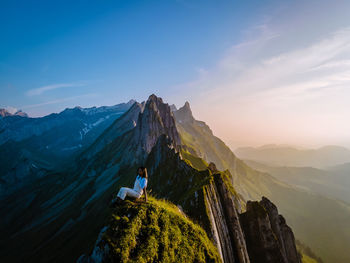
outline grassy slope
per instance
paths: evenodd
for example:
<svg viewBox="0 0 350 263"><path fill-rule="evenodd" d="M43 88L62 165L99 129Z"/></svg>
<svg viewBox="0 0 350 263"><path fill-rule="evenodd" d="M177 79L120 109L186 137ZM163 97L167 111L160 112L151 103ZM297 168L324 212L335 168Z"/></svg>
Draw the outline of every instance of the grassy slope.
<svg viewBox="0 0 350 263"><path fill-rule="evenodd" d="M220 262L220 258L217 249L208 237L205 231L199 226L195 224L183 214L180 211L176 206L169 202L162 200L158 200L151 197L148 203L135 203L128 201L114 209L109 228L104 234L103 239L111 248L110 256L113 262Z"/></svg>

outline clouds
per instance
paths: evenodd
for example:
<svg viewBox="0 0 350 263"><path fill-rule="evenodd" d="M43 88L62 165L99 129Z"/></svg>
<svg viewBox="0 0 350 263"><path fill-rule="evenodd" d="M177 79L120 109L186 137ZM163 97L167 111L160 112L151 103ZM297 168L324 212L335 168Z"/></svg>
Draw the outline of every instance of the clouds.
<svg viewBox="0 0 350 263"><path fill-rule="evenodd" d="M54 104L63 103L69 101L73 101L79 99L83 99L96 97L98 95L95 93L88 93L90 94L85 94L76 96L72 96L58 99L48 101L40 103L28 105L21 107L24 109L30 109L39 107Z"/></svg>
<svg viewBox="0 0 350 263"><path fill-rule="evenodd" d="M242 91L249 96L253 90L255 92L276 89L289 89L292 84L294 88L306 90L319 87L320 82L327 83L327 85L335 85L348 80L349 67L349 60L344 60L345 55L349 57L350 45L350 29L344 29L336 32L319 42L303 48L265 58L259 59L263 54L256 54L256 51L264 52L264 46L269 44L274 45L273 40L276 38L270 38L262 37L251 42L242 49L242 46L235 47L231 54L220 61L215 73L205 80L204 86L208 83L221 83L220 87L214 87L211 92L216 93L225 90L230 87L233 90ZM250 61L251 53L255 53L257 60Z"/></svg>
<svg viewBox="0 0 350 263"><path fill-rule="evenodd" d="M201 118L208 121L217 133L228 141L243 142L247 144L284 143L291 143L307 145L317 145L331 143L350 143L350 125L347 120L350 115L349 101L350 97L350 28L343 28L332 33L326 34L310 43L286 48L284 52L281 46L284 36L284 32L275 32L264 25L257 37L232 46L213 68L208 70L194 81L188 84L189 88L195 86L202 91L193 96L194 105ZM211 105L211 111L207 112L207 105Z"/></svg>
<svg viewBox="0 0 350 263"><path fill-rule="evenodd" d="M349 60L344 58L350 58L350 29L342 29L326 37L322 40L309 46L285 53L277 55L267 59L262 60L245 71L240 78L231 83L233 86L245 88L254 92L245 94L251 97L256 96L267 99L270 101L278 99L304 101L305 99L323 96L342 90L345 94L349 94L346 89L350 83L350 75Z"/></svg>
<svg viewBox="0 0 350 263"><path fill-rule="evenodd" d="M81 87L86 85L82 83L60 83L58 84L53 84L37 88L29 90L25 93L29 96L35 96L40 95L48 91L54 90L57 89L64 88Z"/></svg>

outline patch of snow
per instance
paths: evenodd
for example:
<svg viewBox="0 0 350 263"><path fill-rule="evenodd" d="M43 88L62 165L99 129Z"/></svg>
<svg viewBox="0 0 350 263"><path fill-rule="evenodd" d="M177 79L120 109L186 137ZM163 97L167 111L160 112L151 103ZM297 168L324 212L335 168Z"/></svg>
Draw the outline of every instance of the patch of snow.
<svg viewBox="0 0 350 263"><path fill-rule="evenodd" d="M103 122L105 119L106 118L101 118L94 123L91 125L95 127L96 126Z"/></svg>
<svg viewBox="0 0 350 263"><path fill-rule="evenodd" d="M85 127L82 129L82 131L84 134L85 136L91 129L92 128Z"/></svg>
<svg viewBox="0 0 350 263"><path fill-rule="evenodd" d="M5 110L9 112L10 114L14 114L18 111L17 108L11 107L12 106L9 106L5 107Z"/></svg>
<svg viewBox="0 0 350 263"><path fill-rule="evenodd" d="M77 149L82 147L82 144L80 144L75 146L63 148L62 151L69 151Z"/></svg>

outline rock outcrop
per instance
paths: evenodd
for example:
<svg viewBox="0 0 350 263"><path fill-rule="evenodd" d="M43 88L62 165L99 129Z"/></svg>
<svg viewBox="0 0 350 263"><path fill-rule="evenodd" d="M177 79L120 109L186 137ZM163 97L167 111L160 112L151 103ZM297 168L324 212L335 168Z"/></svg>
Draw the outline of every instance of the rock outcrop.
<svg viewBox="0 0 350 263"><path fill-rule="evenodd" d="M174 111L174 115L176 119L177 120L181 123L185 123L190 122L196 121L195 120L192 114L192 110L191 110L189 102L186 101L186 102L183 107L182 107L179 109Z"/></svg>
<svg viewBox="0 0 350 263"><path fill-rule="evenodd" d="M205 188L206 195L205 196L212 228L212 234L222 256L224 262L233 262L246 263L250 262L247 249L244 235L240 224L239 215L237 208L240 207L239 202L233 193L233 189L230 189L230 183L224 181L225 173L219 172L214 163L210 163L208 167L214 174L214 180L207 186Z"/></svg>
<svg viewBox="0 0 350 263"><path fill-rule="evenodd" d="M265 263L301 263L300 257L296 249L294 235L291 229L287 224L283 216L278 214L277 208L271 201L264 197L263 197L261 201L247 201L247 208L246 212L240 215L241 224L245 235L249 256L252 263L258 262Z"/></svg>
<svg viewBox="0 0 350 263"><path fill-rule="evenodd" d="M159 136L165 134L172 140L175 146L180 145L180 137L176 128L175 121L169 105L164 103L163 103L162 99L153 94L149 96L149 97L146 103L145 108L143 112L139 114L139 116L136 127L133 137L133 143L138 145L137 151L144 151L148 154L152 149L156 142Z"/></svg>

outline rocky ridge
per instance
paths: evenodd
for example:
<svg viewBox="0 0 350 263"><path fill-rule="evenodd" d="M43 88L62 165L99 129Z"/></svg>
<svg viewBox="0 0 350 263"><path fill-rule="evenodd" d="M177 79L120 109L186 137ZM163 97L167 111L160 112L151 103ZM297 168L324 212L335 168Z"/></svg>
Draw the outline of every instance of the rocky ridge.
<svg viewBox="0 0 350 263"><path fill-rule="evenodd" d="M14 235L12 240L15 244L23 242L29 245L18 262L35 248L35 253L27 258L27 262L38 262L37 258L52 262L72 261L89 248L98 234L105 224L106 218L110 217L107 207L109 196L121 186L133 184L137 165L144 164L148 168L150 176L149 189L156 198L164 198L177 205L184 212L183 217L188 217L201 227L217 247L218 254L223 262L245 263L263 261L254 261L254 255L250 253L249 237L251 233L246 231L239 214L245 209L245 200L235 191L235 184L229 171L219 171L213 164L208 165L198 153L210 158L202 149L196 149L196 144L188 145L176 122L176 112L172 112L170 106L152 94L145 103L135 105L100 135L91 148L81 154L77 159L76 167L53 175L28 189L28 194L39 193L30 206L37 218L27 217L28 221L15 223L23 229ZM201 131L207 133L212 131L201 122L197 122L203 125ZM287 235L281 237L287 251ZM111 250L103 250L107 257L111 255ZM37 237L35 241L31 238L35 233ZM188 114L189 104L184 108ZM94 248L87 253L93 255ZM248 230L250 222L254 224L254 219L248 222ZM13 250L23 249L17 246ZM280 261L264 261L271 263ZM24 199L27 193L22 193ZM40 231L44 226L46 231ZM280 247L282 255L284 249ZM123 248L116 246L117 250ZM294 255L295 251L289 251Z"/></svg>
<svg viewBox="0 0 350 263"><path fill-rule="evenodd" d="M199 158L188 153L184 153L182 147L183 140L179 143L179 136L176 130L170 108L152 94L146 103L145 110L140 113L136 127L129 140L133 143L137 140L143 152L147 153L146 164L152 177L150 181L149 188L159 197L165 198L180 206L186 214L200 224L217 246L222 262L237 262L241 263L256 262L299 262L297 261L279 261L281 258L269 258L265 261L257 261L254 255L255 251L250 249L247 240L253 239L253 233L246 230L254 226L255 220L250 220L245 224L248 228L243 228L240 218L244 218L244 213L240 215L244 201L234 190L234 186L231 182L232 177L228 171L220 172L213 163L207 165L203 160L203 164L208 168L204 170L199 170L189 165L183 156L190 158ZM288 250L284 247L278 247L280 255L287 253L300 260L295 247L288 246ZM280 235L281 244L290 244L288 235ZM187 121L192 121L188 112L189 106L185 107L181 115L187 117ZM264 251L266 243L258 246ZM268 231L273 231L271 224Z"/></svg>

